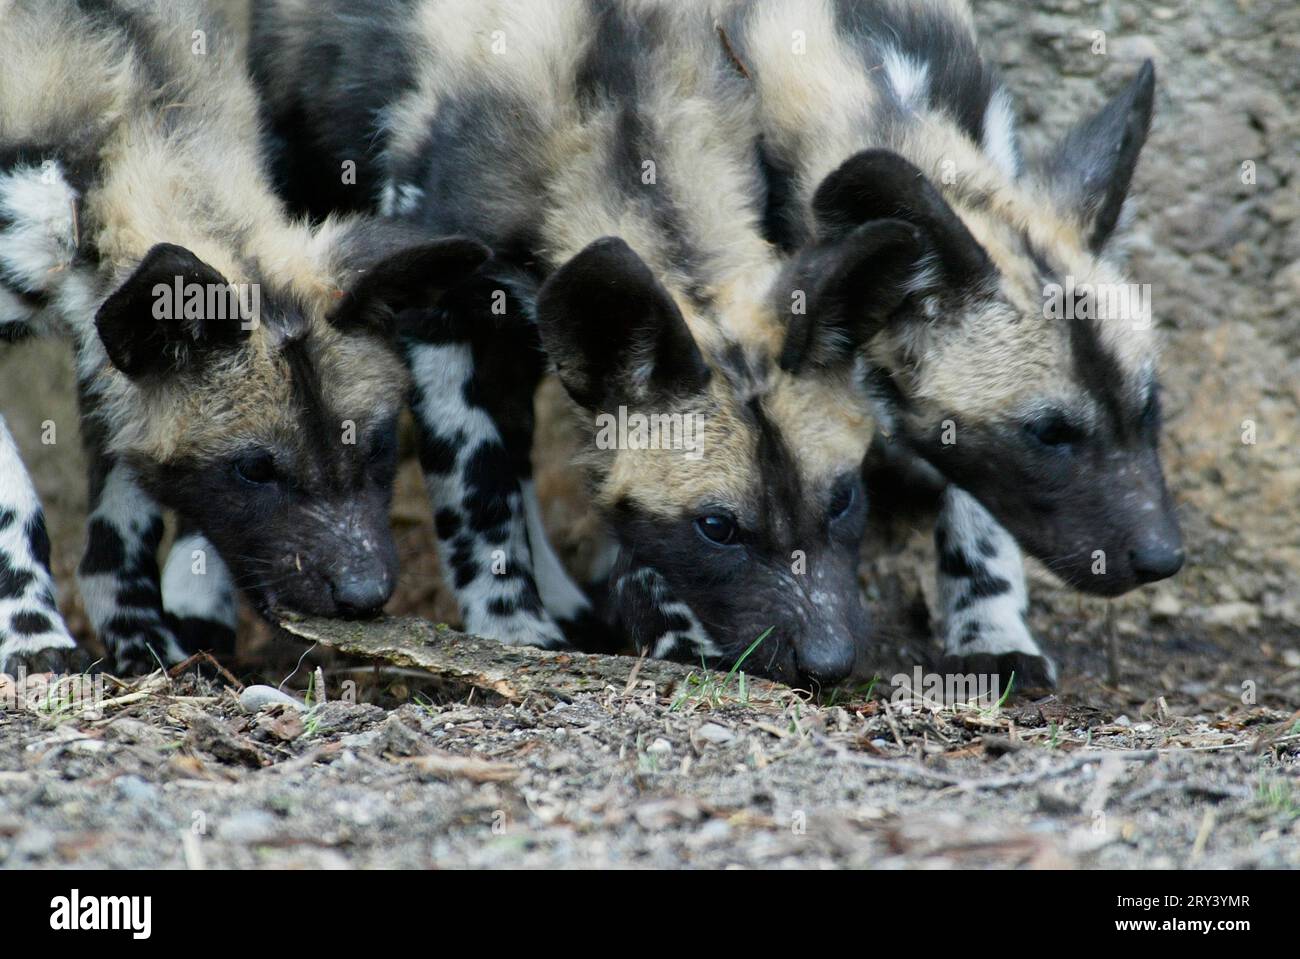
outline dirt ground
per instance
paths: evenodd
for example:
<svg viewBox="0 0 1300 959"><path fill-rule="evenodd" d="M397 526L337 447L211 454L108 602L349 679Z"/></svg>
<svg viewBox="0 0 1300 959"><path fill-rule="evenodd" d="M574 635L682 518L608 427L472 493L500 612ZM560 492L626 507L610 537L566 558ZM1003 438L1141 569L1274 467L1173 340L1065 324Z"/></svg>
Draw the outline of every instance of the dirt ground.
<svg viewBox="0 0 1300 959"><path fill-rule="evenodd" d="M1061 688L1049 699L1014 696L999 708L926 710L889 703L889 678L934 655L926 621L934 591L929 530L897 525L869 541L862 575L880 627L855 686L772 704L745 703L735 680L716 693L685 680L668 692L618 684L565 698L537 692L514 703L314 650L294 672L307 647L248 619L232 669L239 679L305 691L312 666L322 665L331 701L301 716L292 707L250 715L213 668L123 691L101 713L0 711L0 866L857 866L1300 867L1300 169L1300 9L1290 0L975 2L981 35L1018 96L1030 155L1153 57L1158 73L1156 119L1134 186L1138 214L1128 238L1134 279L1149 284L1164 341L1165 463L1183 524L1190 560L1177 578L1111 602L1070 594L1031 566L1032 626L1062 669ZM63 604L73 628L90 643L72 577L83 538L84 500L69 368L57 344L35 344L0 354L0 403L48 504ZM395 518L405 566L392 611L455 623L455 608L438 575L428 511L413 463L401 473ZM552 423L538 439L549 527L576 569L589 558L593 525L566 457L562 427ZM337 701L346 680L357 680L362 705ZM57 444L40 445L43 420L56 422ZM1103 30L1106 54L1091 52Z"/></svg>

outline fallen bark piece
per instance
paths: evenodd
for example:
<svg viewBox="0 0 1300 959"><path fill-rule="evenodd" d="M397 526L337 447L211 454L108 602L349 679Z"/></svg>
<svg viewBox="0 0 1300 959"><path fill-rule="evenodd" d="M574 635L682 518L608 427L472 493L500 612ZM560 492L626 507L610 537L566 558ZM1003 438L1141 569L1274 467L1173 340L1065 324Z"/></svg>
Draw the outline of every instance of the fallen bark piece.
<svg viewBox="0 0 1300 959"><path fill-rule="evenodd" d="M513 765L442 752L421 755L393 757L396 761L411 765L424 772L442 779L462 778L478 783L511 781L519 776L521 770Z"/></svg>
<svg viewBox="0 0 1300 959"><path fill-rule="evenodd" d="M633 677L635 688L653 683L657 696L671 698L690 674L700 675L701 669L664 661L623 656L548 651L526 646L511 646L473 636L417 618L386 618L366 622L284 617L280 627L294 636L351 654L381 659L398 665L423 669L435 675L489 691L516 703L529 694L545 694L567 699L581 693L598 692L608 686L623 692ZM782 684L746 676L743 693L737 676L724 685L722 673L716 673L719 705L788 703L795 692Z"/></svg>

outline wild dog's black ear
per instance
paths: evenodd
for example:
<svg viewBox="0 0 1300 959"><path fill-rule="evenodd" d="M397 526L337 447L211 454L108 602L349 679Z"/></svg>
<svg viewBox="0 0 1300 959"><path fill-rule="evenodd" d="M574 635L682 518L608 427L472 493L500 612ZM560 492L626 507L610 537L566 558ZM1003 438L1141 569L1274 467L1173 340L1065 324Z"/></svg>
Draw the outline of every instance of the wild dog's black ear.
<svg viewBox="0 0 1300 959"><path fill-rule="evenodd" d="M852 359L858 349L898 307L911 290L917 276L917 265L926 248L920 228L896 218L867 222L839 238L803 250L786 272L777 290L777 309L790 312L791 317L779 364L788 372L798 373L808 364L827 368Z"/></svg>
<svg viewBox="0 0 1300 959"><path fill-rule="evenodd" d="M151 247L129 278L108 297L95 316L97 329L112 365L134 380L152 374L180 371L198 362L213 351L231 347L247 337L252 328L240 311L252 305L250 298L237 298L225 277L183 247L165 243ZM218 304L218 315L208 315L212 306Z"/></svg>
<svg viewBox="0 0 1300 959"><path fill-rule="evenodd" d="M898 154L883 148L856 153L822 181L813 198L813 209L822 237L830 240L843 236L851 230L874 220L889 219L901 220L919 227L927 245L935 254L946 278L956 286L976 282L993 272L993 266L986 253L939 192L921 170Z"/></svg>
<svg viewBox="0 0 1300 959"><path fill-rule="evenodd" d="M709 370L677 306L640 257L621 239L608 237L593 242L550 276L539 291L536 311L542 343L568 393L586 409L599 409L620 401L643 401L658 396L680 396L700 392L709 381Z"/></svg>
<svg viewBox="0 0 1300 959"><path fill-rule="evenodd" d="M1094 253L1101 249L1116 227L1140 153L1149 131L1153 108L1155 76L1152 61L1146 60L1131 83L1091 117L1074 126L1051 152L1041 168L1043 179L1065 208L1078 216Z"/></svg>
<svg viewBox="0 0 1300 959"><path fill-rule="evenodd" d="M399 332L399 316L408 311L425 312L435 307L444 293L474 273L490 256L489 248L477 241L462 237L451 237L415 245L371 252L371 256L360 255L349 265L356 278L328 319L338 328L346 330L367 330L388 339Z"/></svg>

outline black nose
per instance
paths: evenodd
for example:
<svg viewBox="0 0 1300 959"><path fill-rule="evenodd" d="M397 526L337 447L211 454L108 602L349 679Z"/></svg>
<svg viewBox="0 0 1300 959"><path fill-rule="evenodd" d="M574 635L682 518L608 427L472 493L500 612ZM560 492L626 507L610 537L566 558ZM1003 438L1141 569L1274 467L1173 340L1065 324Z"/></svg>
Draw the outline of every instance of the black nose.
<svg viewBox="0 0 1300 959"><path fill-rule="evenodd" d="M1173 576L1182 567L1185 557L1184 549L1161 543L1148 543L1130 551L1130 562L1136 578L1142 583L1150 583Z"/></svg>
<svg viewBox="0 0 1300 959"><path fill-rule="evenodd" d="M797 661L800 673L805 677L822 685L832 685L846 678L852 671L855 659L855 649L852 643L833 644L825 643L798 648Z"/></svg>
<svg viewBox="0 0 1300 959"><path fill-rule="evenodd" d="M343 576L332 583L332 592L338 615L350 618L368 617L378 614L392 593L393 585L391 578L386 576Z"/></svg>

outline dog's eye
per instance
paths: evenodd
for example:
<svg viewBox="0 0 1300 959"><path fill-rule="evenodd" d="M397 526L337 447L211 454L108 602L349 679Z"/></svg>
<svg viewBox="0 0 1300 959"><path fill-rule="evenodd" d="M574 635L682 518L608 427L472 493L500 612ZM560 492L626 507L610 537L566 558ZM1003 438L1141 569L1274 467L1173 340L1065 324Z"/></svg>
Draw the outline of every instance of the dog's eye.
<svg viewBox="0 0 1300 959"><path fill-rule="evenodd" d="M695 525L697 530L708 542L718 545L728 545L734 541L736 533L736 522L731 516L724 514L710 514L696 518Z"/></svg>
<svg viewBox="0 0 1300 959"><path fill-rule="evenodd" d="M264 485L276 482L280 478L273 458L269 452L258 452L244 455L235 461L234 468L236 473L241 480L251 485Z"/></svg>
<svg viewBox="0 0 1300 959"><path fill-rule="evenodd" d="M1027 434L1038 443L1044 446L1056 448L1072 446L1082 441L1085 437L1083 430L1070 422L1062 414L1054 413L1037 418L1023 425Z"/></svg>
<svg viewBox="0 0 1300 959"><path fill-rule="evenodd" d="M828 510L828 514L832 520L841 518L851 510L857 500L858 492L858 484L855 478L844 477L840 480L834 488Z"/></svg>

